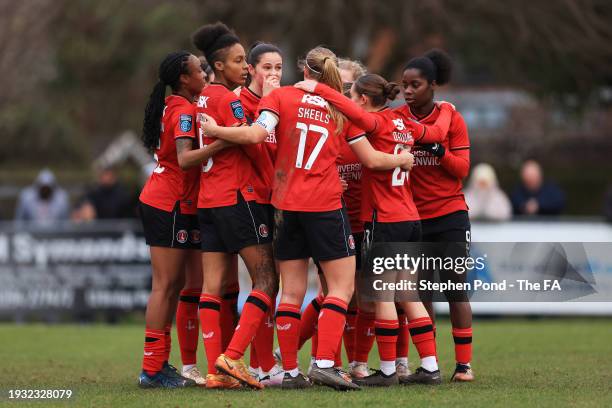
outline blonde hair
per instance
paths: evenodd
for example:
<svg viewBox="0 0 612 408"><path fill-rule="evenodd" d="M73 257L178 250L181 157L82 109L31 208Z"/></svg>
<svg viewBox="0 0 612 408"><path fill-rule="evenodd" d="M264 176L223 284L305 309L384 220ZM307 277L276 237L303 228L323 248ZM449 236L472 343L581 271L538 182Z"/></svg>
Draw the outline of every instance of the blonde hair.
<svg viewBox="0 0 612 408"><path fill-rule="evenodd" d="M338 61L336 55L330 50L321 46L317 46L308 52L304 61L304 65L307 70L310 77L329 86L342 94L342 82L338 68ZM343 129L345 118L333 105L328 104L328 109L336 125L336 134L339 134Z"/></svg>
<svg viewBox="0 0 612 408"><path fill-rule="evenodd" d="M344 58L340 58L338 61L339 68L348 71L350 71L353 76L353 81L355 81L361 77L367 74L367 70L365 66L361 62L357 60L352 60Z"/></svg>

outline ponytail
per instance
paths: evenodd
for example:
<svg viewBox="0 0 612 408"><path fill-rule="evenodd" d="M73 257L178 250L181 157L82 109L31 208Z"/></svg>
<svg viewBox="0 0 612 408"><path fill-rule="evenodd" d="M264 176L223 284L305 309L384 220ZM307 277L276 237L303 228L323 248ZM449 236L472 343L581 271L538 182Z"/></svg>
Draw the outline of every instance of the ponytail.
<svg viewBox="0 0 612 408"><path fill-rule="evenodd" d="M165 104L165 100L166 86L170 86L174 91L178 87L180 75L187 74L187 63L188 59L191 54L185 51L169 53L159 66L159 79L153 88L146 106L143 124L142 140L145 147L151 152L159 147L161 132L161 120Z"/></svg>
<svg viewBox="0 0 612 408"><path fill-rule="evenodd" d="M354 85L357 94L369 97L371 102L374 107L384 106L387 100L394 100L400 91L399 87L396 83L388 82L382 77L376 74L367 74L359 78L358 78Z"/></svg>
<svg viewBox="0 0 612 408"><path fill-rule="evenodd" d="M325 84L341 93L343 92L342 82L338 68L336 55L330 50L324 47L319 46L309 51L306 57L304 64L308 71L310 76L320 82ZM343 130L345 118L333 105L328 104L328 110L336 125L336 134L338 134Z"/></svg>

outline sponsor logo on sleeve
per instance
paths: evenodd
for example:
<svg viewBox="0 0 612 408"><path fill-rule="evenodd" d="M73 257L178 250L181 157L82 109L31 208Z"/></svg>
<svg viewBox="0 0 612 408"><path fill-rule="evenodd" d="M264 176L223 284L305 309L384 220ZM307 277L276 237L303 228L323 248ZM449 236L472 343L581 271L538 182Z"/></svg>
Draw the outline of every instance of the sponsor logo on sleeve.
<svg viewBox="0 0 612 408"><path fill-rule="evenodd" d="M243 108L240 101L238 100L230 103L230 106L232 110L234 117L241 120L245 117L244 113Z"/></svg>
<svg viewBox="0 0 612 408"><path fill-rule="evenodd" d="M191 131L192 127L193 118L191 115L185 114L181 114L179 118L180 127L181 131L186 132L187 132Z"/></svg>

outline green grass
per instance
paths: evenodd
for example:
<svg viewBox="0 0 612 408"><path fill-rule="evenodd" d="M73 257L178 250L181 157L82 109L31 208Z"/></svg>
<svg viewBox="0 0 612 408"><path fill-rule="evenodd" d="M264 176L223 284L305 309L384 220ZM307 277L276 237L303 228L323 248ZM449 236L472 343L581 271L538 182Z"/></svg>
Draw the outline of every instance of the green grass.
<svg viewBox="0 0 612 408"><path fill-rule="evenodd" d="M441 366L445 383L439 387L414 386L364 390L360 392L342 393L319 387L306 391L284 391L267 389L263 391L207 391L203 389L174 390L138 390L136 383L142 352L143 328L137 325L103 326L47 325L0 325L0 358L3 364L0 373L0 405L7 403L7 390L13 388L47 389L52 388L71 389L76 393L71 402L13 402L11 406L38 406L155 407L160 406L183 407L320 407L331 406L356 407L362 406L377 407L481 407L501 406L542 407L599 407L612 406L612 321L601 319L560 319L516 320L477 320L474 330L475 351L473 364L478 380L471 384L449 384L448 379L454 366L452 344L448 322L439 323L438 344ZM174 336L172 361L179 365L180 361ZM300 356L304 368L309 359L305 347ZM203 350L199 350L200 367L204 370ZM416 351L411 347L411 363L415 366Z"/></svg>

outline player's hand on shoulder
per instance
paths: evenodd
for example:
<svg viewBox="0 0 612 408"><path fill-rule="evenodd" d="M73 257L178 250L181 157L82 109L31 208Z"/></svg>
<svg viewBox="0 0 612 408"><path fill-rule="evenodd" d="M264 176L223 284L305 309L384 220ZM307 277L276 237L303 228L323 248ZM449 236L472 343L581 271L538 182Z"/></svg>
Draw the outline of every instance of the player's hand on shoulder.
<svg viewBox="0 0 612 408"><path fill-rule="evenodd" d="M297 82L297 83L293 86L304 91L311 93L313 93L318 82L314 80L308 79L309 80L305 80Z"/></svg>

